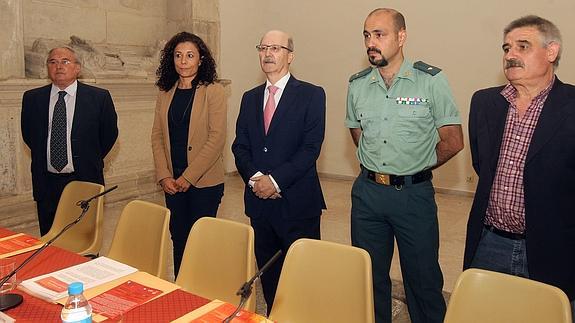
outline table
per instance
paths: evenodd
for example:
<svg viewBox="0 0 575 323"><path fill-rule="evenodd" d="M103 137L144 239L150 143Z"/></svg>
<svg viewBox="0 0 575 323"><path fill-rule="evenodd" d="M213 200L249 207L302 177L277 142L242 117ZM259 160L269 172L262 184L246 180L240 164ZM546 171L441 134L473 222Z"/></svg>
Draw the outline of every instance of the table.
<svg viewBox="0 0 575 323"><path fill-rule="evenodd" d="M123 322L168 322L182 316L191 311L208 303L208 299L178 289L133 309L123 316ZM40 253L17 274L17 279L20 281L65 268L74 265L89 261L90 259L57 247L51 246ZM22 295L24 299L22 305L4 312L15 319L19 322L61 322L60 315L62 306L58 304L53 304L27 294L20 290L16 290L12 292ZM11 257L15 261L17 266L23 262L33 251ZM0 238L15 234L11 231L0 227Z"/></svg>

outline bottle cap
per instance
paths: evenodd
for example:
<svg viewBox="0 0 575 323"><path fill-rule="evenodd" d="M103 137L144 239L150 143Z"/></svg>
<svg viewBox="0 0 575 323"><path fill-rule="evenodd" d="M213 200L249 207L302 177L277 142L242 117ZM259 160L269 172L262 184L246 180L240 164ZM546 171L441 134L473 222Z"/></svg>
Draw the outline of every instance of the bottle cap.
<svg viewBox="0 0 575 323"><path fill-rule="evenodd" d="M78 295L82 293L83 291L83 283L81 282L74 282L68 285L68 294L71 295Z"/></svg>

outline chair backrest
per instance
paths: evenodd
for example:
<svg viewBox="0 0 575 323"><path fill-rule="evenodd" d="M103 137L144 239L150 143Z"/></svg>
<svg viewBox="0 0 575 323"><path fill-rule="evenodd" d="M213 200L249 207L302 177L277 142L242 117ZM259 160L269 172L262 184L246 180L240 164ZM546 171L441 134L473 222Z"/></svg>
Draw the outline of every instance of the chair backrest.
<svg viewBox="0 0 575 323"><path fill-rule="evenodd" d="M374 310L372 284L372 270L370 256L365 250L350 246L332 242L307 239L299 239L292 244L288 251L283 265L273 306L270 315L270 319L281 323L329 322L333 323L342 322L374 322Z"/></svg>
<svg viewBox="0 0 575 323"><path fill-rule="evenodd" d="M169 240L169 226L170 210L162 206L148 202L139 200L135 200L128 203L124 208L120 216L107 257L114 259L161 278L167 279L167 271L169 255L168 246Z"/></svg>
<svg viewBox="0 0 575 323"><path fill-rule="evenodd" d="M181 265L176 283L185 290L210 299L219 299L234 304L239 304L240 298L236 293L243 283L249 280L255 273L254 238L254 233L251 226L233 221L210 217L203 217L195 222L188 237ZM255 311L255 293L252 293L246 304L246 309Z"/></svg>
<svg viewBox="0 0 575 323"><path fill-rule="evenodd" d="M80 221L56 240L53 245L82 255L91 254L97 254L100 250L102 243L103 231L102 233L103 217L103 196L91 201L89 210ZM79 181L72 181L66 185L63 191L58 204L53 224L48 233L41 237L41 240L45 242L51 239L59 233L64 227L78 218L83 210L77 204L78 201L87 199L95 195L104 191L104 186L95 183Z"/></svg>
<svg viewBox="0 0 575 323"><path fill-rule="evenodd" d="M556 287L532 280L510 275L479 269L468 269L459 276L450 299L444 322L499 323L519 323L540 322L571 323L571 310L569 300L563 291Z"/></svg>

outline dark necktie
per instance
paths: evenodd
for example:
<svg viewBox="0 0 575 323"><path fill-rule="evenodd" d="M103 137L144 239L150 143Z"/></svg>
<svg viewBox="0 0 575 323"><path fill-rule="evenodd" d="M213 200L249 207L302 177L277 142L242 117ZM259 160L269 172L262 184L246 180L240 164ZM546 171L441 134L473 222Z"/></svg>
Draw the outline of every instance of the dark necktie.
<svg viewBox="0 0 575 323"><path fill-rule="evenodd" d="M54 107L51 130L50 147L50 164L59 172L68 164L67 151L67 128L66 105L64 98L67 93L64 91L58 91L59 97Z"/></svg>

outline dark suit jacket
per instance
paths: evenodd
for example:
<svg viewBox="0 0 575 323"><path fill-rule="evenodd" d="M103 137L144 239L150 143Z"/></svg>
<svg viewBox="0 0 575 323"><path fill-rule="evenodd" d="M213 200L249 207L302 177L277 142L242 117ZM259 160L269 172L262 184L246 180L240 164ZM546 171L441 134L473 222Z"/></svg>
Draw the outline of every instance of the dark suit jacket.
<svg viewBox="0 0 575 323"><path fill-rule="evenodd" d="M250 177L259 171L271 175L280 187L282 197L274 200L258 198L247 185L244 193L245 213L252 218L261 216L271 209L281 209L283 218L306 218L320 216L325 203L316 169L316 161L319 156L324 137L325 125L325 93L323 88L295 79L292 75L287 83L272 120L267 137L264 133L263 111L265 83L245 93L244 93L236 126L236 137L232 147L237 169L246 184Z"/></svg>
<svg viewBox="0 0 575 323"><path fill-rule="evenodd" d="M526 243L529 275L532 279L557 286L567 293L572 301L575 297L575 185L575 87L564 83L556 79L543 108L530 144L526 159L524 173L524 183L526 222ZM468 268L475 254L480 238L491 189L496 171L508 107L508 103L500 93L503 87L497 87L477 91L471 101L469 124L470 145L474 170L480 176L468 224L464 260L464 268Z"/></svg>
<svg viewBox="0 0 575 323"><path fill-rule="evenodd" d="M103 170L104 164L103 160L114 144L118 136L117 117L110 93L106 90L91 86L78 82L74 115L71 133L71 144L73 164L77 180L86 181L104 184ZM21 117L21 127L23 139L31 151L31 167L34 199L38 201L45 196L48 171L47 166L47 146L50 91L52 84L27 91L23 94Z"/></svg>

